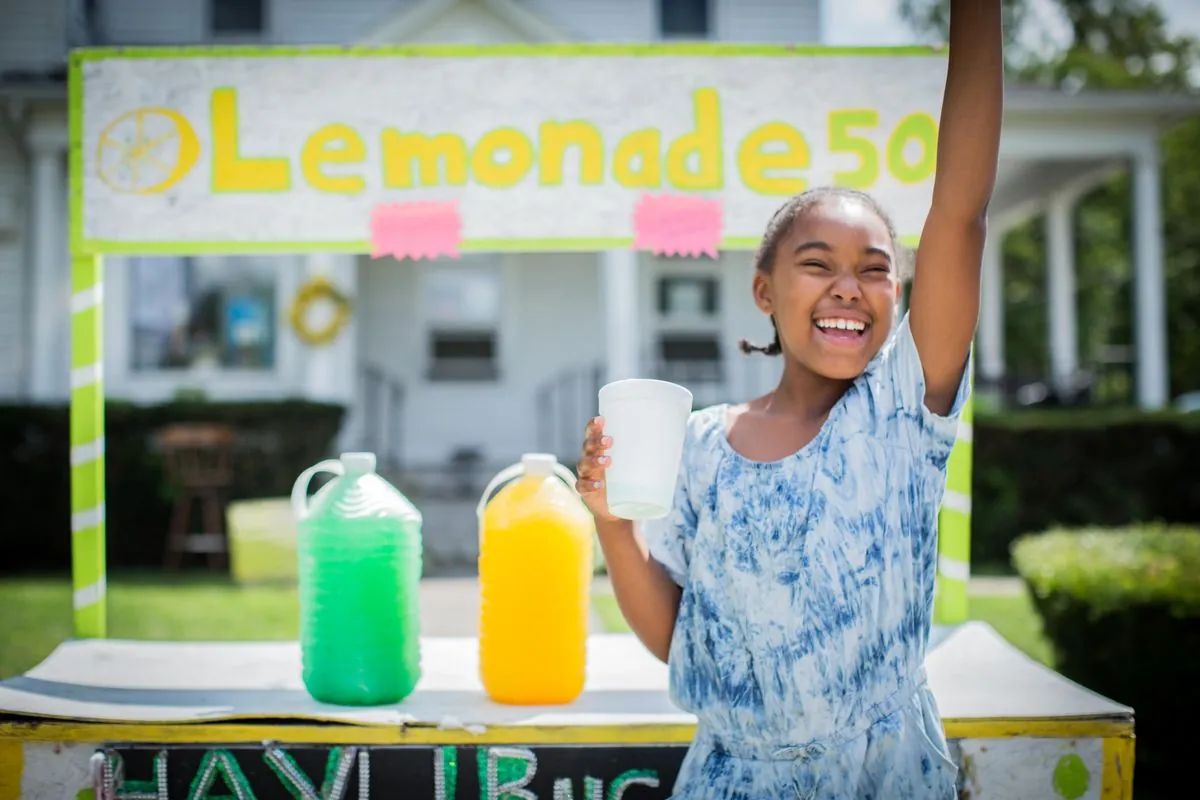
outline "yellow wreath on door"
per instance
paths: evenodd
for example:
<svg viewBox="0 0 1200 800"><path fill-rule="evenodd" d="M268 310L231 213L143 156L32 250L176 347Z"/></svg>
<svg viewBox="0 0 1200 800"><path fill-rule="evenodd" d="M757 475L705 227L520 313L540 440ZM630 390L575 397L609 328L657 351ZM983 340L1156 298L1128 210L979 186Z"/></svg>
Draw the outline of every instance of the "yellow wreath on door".
<svg viewBox="0 0 1200 800"><path fill-rule="evenodd" d="M290 308L290 323L297 336L305 343L312 347L324 346L335 340L349 319L352 309L350 299L325 277L317 276L306 281L296 293ZM308 312L314 304L324 301L331 303L334 308L333 318L324 326L313 329L308 320Z"/></svg>

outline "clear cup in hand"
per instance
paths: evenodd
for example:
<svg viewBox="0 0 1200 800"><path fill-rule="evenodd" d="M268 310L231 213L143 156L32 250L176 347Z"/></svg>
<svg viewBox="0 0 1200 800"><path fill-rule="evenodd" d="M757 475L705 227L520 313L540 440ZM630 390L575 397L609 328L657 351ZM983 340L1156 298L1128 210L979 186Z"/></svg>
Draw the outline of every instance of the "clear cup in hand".
<svg viewBox="0 0 1200 800"><path fill-rule="evenodd" d="M603 434L612 441L604 454L609 457L603 479L608 512L614 517L636 521L663 518L671 512L675 492L688 418L691 412L693 399L691 392L682 386L664 381L648 379L626 379L607 384L599 392L599 412L603 420Z"/></svg>

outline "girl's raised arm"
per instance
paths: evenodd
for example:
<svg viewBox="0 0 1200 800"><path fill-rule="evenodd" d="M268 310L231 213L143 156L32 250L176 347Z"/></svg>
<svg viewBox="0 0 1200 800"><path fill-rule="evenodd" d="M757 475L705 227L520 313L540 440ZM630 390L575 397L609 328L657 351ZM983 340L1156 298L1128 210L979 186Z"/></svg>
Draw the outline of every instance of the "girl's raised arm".
<svg viewBox="0 0 1200 800"><path fill-rule="evenodd" d="M921 360L926 385L925 405L936 414L948 414L957 393L978 321L981 262L987 227L987 209L995 183L1003 106L1003 69L1001 0L951 0L948 68L940 124L936 174L931 209L921 237L909 306L912 336Z"/></svg>

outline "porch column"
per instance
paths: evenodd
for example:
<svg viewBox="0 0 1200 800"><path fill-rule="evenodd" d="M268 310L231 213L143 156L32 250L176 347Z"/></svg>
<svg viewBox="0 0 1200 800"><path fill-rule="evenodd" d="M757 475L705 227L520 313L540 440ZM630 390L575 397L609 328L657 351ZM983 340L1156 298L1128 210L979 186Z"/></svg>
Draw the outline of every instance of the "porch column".
<svg viewBox="0 0 1200 800"><path fill-rule="evenodd" d="M31 250L32 254L31 339L29 374L31 399L42 402L65 399L69 359L66 337L69 327L69 277L64 238L66 234L65 220L60 217L65 206L65 174L63 166L64 147L52 137L31 137L30 146L32 154Z"/></svg>
<svg viewBox="0 0 1200 800"><path fill-rule="evenodd" d="M1051 374L1054 387L1060 391L1070 389L1079 366L1077 325L1076 267L1073 216L1075 205L1075 196L1061 193L1051 198L1046 214L1048 325Z"/></svg>
<svg viewBox="0 0 1200 800"><path fill-rule="evenodd" d="M328 280L352 302L352 313L347 323L333 341L321 347L304 347L303 391L308 400L346 405L348 413L340 437L343 444L355 441L354 429L358 422L355 407L358 363L356 322L359 309L356 301L357 279L357 262L354 256L336 253L311 253L306 256L305 273L308 279L322 277ZM325 304L313 307L313 327L321 328L328 318Z"/></svg>
<svg viewBox="0 0 1200 800"><path fill-rule="evenodd" d="M606 250L601 257L607 367L606 382L640 376L640 352L641 338L638 322L638 254L633 249Z"/></svg>
<svg viewBox="0 0 1200 800"><path fill-rule="evenodd" d="M1148 410L1161 409L1169 403L1169 385L1165 283L1163 271L1163 243L1159 147L1156 141L1151 141L1134 157L1133 178L1134 316L1136 359L1136 390L1139 407Z"/></svg>
<svg viewBox="0 0 1200 800"><path fill-rule="evenodd" d="M983 254L978 340L978 366L982 384L990 388L1000 383L1005 376L1005 306L1002 251L1005 229L997 225L987 233Z"/></svg>

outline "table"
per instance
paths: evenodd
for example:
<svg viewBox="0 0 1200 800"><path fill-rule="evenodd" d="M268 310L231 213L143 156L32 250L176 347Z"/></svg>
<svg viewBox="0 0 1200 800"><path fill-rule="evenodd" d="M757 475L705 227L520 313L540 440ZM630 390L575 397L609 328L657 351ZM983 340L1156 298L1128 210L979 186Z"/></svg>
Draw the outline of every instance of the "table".
<svg viewBox="0 0 1200 800"><path fill-rule="evenodd" d="M490 703L480 686L475 638L423 639L423 677L413 695L396 706L358 709L329 706L312 701L302 689L297 643L203 643L96 640L66 642L29 673L0 683L0 799L81 800L90 789L96 800L118 797L168 799L231 795L242 800L299 797L327 800L367 800L371 797L487 798L562 798L646 800L667 797L696 722L673 705L667 696L667 670L630 635L591 636L587 687L578 701L563 707L512 707ZM1018 652L985 623L935 629L926 666L967 795L994 798L1131 798L1134 711L1075 684Z"/></svg>

